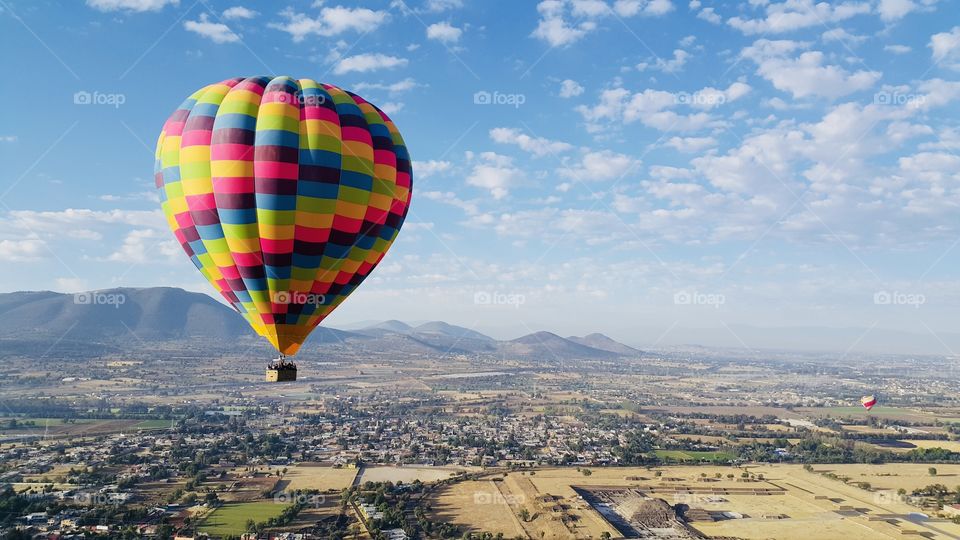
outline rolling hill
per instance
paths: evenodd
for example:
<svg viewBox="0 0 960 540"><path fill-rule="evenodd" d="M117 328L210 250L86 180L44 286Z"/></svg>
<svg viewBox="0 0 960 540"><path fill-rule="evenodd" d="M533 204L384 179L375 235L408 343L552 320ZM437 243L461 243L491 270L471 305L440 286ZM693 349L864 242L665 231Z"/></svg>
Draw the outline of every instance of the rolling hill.
<svg viewBox="0 0 960 540"><path fill-rule="evenodd" d="M162 343L164 347L216 351L236 349L267 348L236 312L206 295L163 287L138 289L124 288L68 294L45 291L0 294L0 339L6 348L25 351L50 350L51 344L79 356L110 352L143 351ZM549 332L538 332L509 341L498 341L477 331L439 321L426 322L415 327L401 321L389 320L348 331L322 326L313 332L304 347L304 352L336 349L340 351L395 351L403 354L452 355L490 355L553 360L614 358L620 355L634 355L640 352L599 334L567 339ZM322 350L311 349L311 345L324 345Z"/></svg>

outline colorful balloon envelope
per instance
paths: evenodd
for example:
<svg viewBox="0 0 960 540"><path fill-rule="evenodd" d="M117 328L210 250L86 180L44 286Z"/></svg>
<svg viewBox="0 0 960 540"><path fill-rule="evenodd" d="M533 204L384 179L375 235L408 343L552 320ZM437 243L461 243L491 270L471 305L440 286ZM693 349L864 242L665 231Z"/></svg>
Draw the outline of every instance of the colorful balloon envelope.
<svg viewBox="0 0 960 540"><path fill-rule="evenodd" d="M861 403L863 407L869 411L876 405L877 399L872 395L868 395L870 396L865 396L861 398Z"/></svg>
<svg viewBox="0 0 960 540"><path fill-rule="evenodd" d="M294 355L312 330L363 282L387 252L405 220L412 194L411 160L399 131L384 112L353 93L314 80L263 76L231 79L204 87L190 96L167 120L157 142L155 176L168 224L191 261L224 298L283 355Z"/></svg>

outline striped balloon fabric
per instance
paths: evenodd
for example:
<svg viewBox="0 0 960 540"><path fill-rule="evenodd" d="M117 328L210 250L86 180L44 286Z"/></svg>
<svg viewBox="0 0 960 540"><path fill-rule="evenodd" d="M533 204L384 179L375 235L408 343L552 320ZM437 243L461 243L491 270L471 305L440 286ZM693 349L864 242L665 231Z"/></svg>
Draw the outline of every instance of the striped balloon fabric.
<svg viewBox="0 0 960 540"><path fill-rule="evenodd" d="M409 207L412 190L411 162L401 135L386 114L358 96L334 86L307 79L252 77L231 79L202 88L189 97L167 120L157 142L155 180L161 193L162 209L175 236L200 272L246 320L284 355L295 354L309 333L366 278L383 257L398 234Z"/></svg>

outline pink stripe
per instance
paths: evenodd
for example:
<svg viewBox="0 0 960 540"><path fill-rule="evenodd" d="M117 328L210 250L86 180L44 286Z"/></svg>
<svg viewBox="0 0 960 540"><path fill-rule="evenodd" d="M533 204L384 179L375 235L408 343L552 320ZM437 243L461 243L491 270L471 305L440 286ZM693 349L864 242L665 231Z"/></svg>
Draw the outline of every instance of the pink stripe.
<svg viewBox="0 0 960 540"><path fill-rule="evenodd" d="M389 213L387 210L382 210L371 206L367 208L365 216L365 220L376 224L381 225L385 222L387 217Z"/></svg>
<svg viewBox="0 0 960 540"><path fill-rule="evenodd" d="M233 143L219 143L211 145L211 161L227 160L234 161L252 161L254 158L254 148L252 145Z"/></svg>
<svg viewBox="0 0 960 540"><path fill-rule="evenodd" d="M411 184L411 177L409 173L405 172L398 172L397 176L396 185L404 187L409 188Z"/></svg>
<svg viewBox="0 0 960 540"><path fill-rule="evenodd" d="M175 219L180 227L181 228L188 228L194 226L194 223L188 211L175 215Z"/></svg>
<svg viewBox="0 0 960 540"><path fill-rule="evenodd" d="M374 151L374 158L376 164L381 164L388 165L396 169L396 155L393 151L380 149Z"/></svg>
<svg viewBox="0 0 960 540"><path fill-rule="evenodd" d="M210 145L212 133L212 130L204 130L192 129L183 133L181 141L181 148L192 146L206 146Z"/></svg>
<svg viewBox="0 0 960 540"><path fill-rule="evenodd" d="M241 279L239 273L238 269L233 265L224 267L220 267L221 273L226 280L231 280ZM228 284L227 289L231 289Z"/></svg>
<svg viewBox="0 0 960 540"><path fill-rule="evenodd" d="M185 121L175 121L169 120L164 126L163 131L169 136L181 136L183 128L185 124Z"/></svg>
<svg viewBox="0 0 960 540"><path fill-rule="evenodd" d="M219 194L239 194L254 193L255 181L253 177L214 177L212 180L214 193Z"/></svg>
<svg viewBox="0 0 960 540"><path fill-rule="evenodd" d="M369 131L355 126L346 126L341 128L342 134L342 139L346 141L348 140L353 141L362 141L372 145L372 139Z"/></svg>
<svg viewBox="0 0 960 540"><path fill-rule="evenodd" d="M349 218L344 216L336 215L333 221L333 229L344 232L348 232L355 233L359 232L362 224L362 220Z"/></svg>
<svg viewBox="0 0 960 540"><path fill-rule="evenodd" d="M329 121L336 125L339 125L339 117L335 111L324 107L314 106L307 106L302 109L302 117L306 119L313 119Z"/></svg>
<svg viewBox="0 0 960 540"><path fill-rule="evenodd" d="M262 253L280 254L293 252L294 243L293 239L281 240L277 240L261 238L260 242Z"/></svg>
<svg viewBox="0 0 960 540"><path fill-rule="evenodd" d="M295 228L295 239L311 242L324 242L328 241L330 233L330 228L316 228L297 225Z"/></svg>
<svg viewBox="0 0 960 540"><path fill-rule="evenodd" d="M262 258L261 253L258 251L253 253L241 253L233 252L232 256L235 262L238 266L249 267L262 266Z"/></svg>
<svg viewBox="0 0 960 540"><path fill-rule="evenodd" d="M291 179L297 179L299 176L299 163L291 163L267 161L256 161L254 165L254 176L257 177Z"/></svg>
<svg viewBox="0 0 960 540"><path fill-rule="evenodd" d="M214 194L212 192L208 193L186 196L187 205L191 212L210 210L215 210L217 207Z"/></svg>

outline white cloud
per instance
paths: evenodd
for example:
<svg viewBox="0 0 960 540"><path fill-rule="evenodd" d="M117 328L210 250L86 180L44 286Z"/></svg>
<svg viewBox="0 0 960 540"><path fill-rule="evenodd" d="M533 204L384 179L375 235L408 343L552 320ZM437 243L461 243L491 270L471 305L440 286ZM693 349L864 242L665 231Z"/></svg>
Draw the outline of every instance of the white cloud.
<svg viewBox="0 0 960 540"><path fill-rule="evenodd" d="M706 111L740 99L750 91L750 85L736 81L724 90L706 87L692 93L682 92L673 93L660 90L648 89L634 94L621 87L605 90L601 93L600 102L592 107L580 105L576 109L589 123L588 128L602 121L614 122L621 121L626 124L639 121L648 126L664 131L694 131L710 127L723 127L725 123L705 112L696 112L685 115L670 110L680 106Z"/></svg>
<svg viewBox="0 0 960 540"><path fill-rule="evenodd" d="M668 60L661 58L656 58L654 64L650 67L666 73L674 73L681 70L691 55L687 51L680 49L673 50L673 57Z"/></svg>
<svg viewBox="0 0 960 540"><path fill-rule="evenodd" d="M463 7L463 0L426 0L423 5L423 12L437 13L460 8Z"/></svg>
<svg viewBox="0 0 960 540"><path fill-rule="evenodd" d="M408 62L407 59L376 53L366 53L344 58L339 61L334 68L333 72L339 75L351 72L367 72L382 69L388 69L406 66Z"/></svg>
<svg viewBox="0 0 960 540"><path fill-rule="evenodd" d="M838 41L850 44L857 44L861 43L867 39L865 36L851 34L844 29L839 27L823 32L821 35L822 39L826 42Z"/></svg>
<svg viewBox="0 0 960 540"><path fill-rule="evenodd" d="M165 218L160 210L147 211L119 210L98 211L87 209L66 209L59 211L46 211L14 210L9 212L0 229L16 228L38 234L48 233L56 235L67 229L86 228L99 225L120 224L154 228L160 230L165 230L167 226Z"/></svg>
<svg viewBox="0 0 960 540"><path fill-rule="evenodd" d="M924 10L934 5L939 0L921 0L919 2L912 0L880 0L877 6L877 11L883 21L890 22L898 20L915 11Z"/></svg>
<svg viewBox="0 0 960 540"><path fill-rule="evenodd" d="M397 82L388 84L378 83L357 83L353 88L358 92L368 90L378 90L387 91L393 93L400 93L408 91L420 86L414 79L409 77Z"/></svg>
<svg viewBox="0 0 960 540"><path fill-rule="evenodd" d="M943 62L948 67L956 68L960 67L960 26L955 26L948 32L944 32L932 35L928 45L931 49L934 62L939 63Z"/></svg>
<svg viewBox="0 0 960 540"><path fill-rule="evenodd" d="M636 15L653 16L660 16L665 15L674 9L672 2L668 0L616 0L613 5L613 9L620 17L631 17Z"/></svg>
<svg viewBox="0 0 960 540"><path fill-rule="evenodd" d="M799 29L843 21L858 15L871 13L870 3L847 1L832 5L826 2L819 2L815 4L813 0L786 0L782 2L767 3L765 7L765 17L754 19L746 19L739 17L731 17L726 23L747 35L766 33L773 34L791 32Z"/></svg>
<svg viewBox="0 0 960 540"><path fill-rule="evenodd" d="M469 216L474 216L479 214L479 210L475 202L461 200L454 192L446 192L430 191L419 194L424 198L443 203L461 209Z"/></svg>
<svg viewBox="0 0 960 540"><path fill-rule="evenodd" d="M225 10L222 14L224 18L229 20L238 19L251 19L256 17L260 13L242 6L234 6Z"/></svg>
<svg viewBox="0 0 960 540"><path fill-rule="evenodd" d="M520 183L523 178L523 172L513 166L511 158L491 152L484 152L479 155L479 159L466 180L467 184L488 190L496 201L502 199L508 195L510 189ZM473 155L468 153L468 160Z"/></svg>
<svg viewBox="0 0 960 540"><path fill-rule="evenodd" d="M5 136L0 136L0 142L9 143L17 142L18 140L18 136L12 135L3 135Z"/></svg>
<svg viewBox="0 0 960 540"><path fill-rule="evenodd" d="M569 98L579 96L584 92L584 88L576 81L569 79L567 79L561 82L560 92L559 95L563 98Z"/></svg>
<svg viewBox="0 0 960 540"><path fill-rule="evenodd" d="M514 128L497 127L490 130L489 135L494 142L505 144L512 144L527 152L539 157L561 153L572 149L573 145L565 142L555 141L540 137L532 137Z"/></svg>
<svg viewBox="0 0 960 540"><path fill-rule="evenodd" d="M56 278L55 282L56 288L55 290L59 292L70 293L82 292L88 290L88 283L85 279L79 278L62 278Z"/></svg>
<svg viewBox="0 0 960 540"><path fill-rule="evenodd" d="M640 164L638 160L626 155L607 150L585 152L577 163L557 169L557 173L564 178L580 181L600 181L618 179L624 176Z"/></svg>
<svg viewBox="0 0 960 540"><path fill-rule="evenodd" d="M894 54L904 54L908 53L913 49L907 45L894 44L884 46L884 50L890 52Z"/></svg>
<svg viewBox="0 0 960 540"><path fill-rule="evenodd" d="M440 22L429 25L426 30L427 38L447 43L454 43L458 42L463 32L463 30L454 26L447 22Z"/></svg>
<svg viewBox="0 0 960 540"><path fill-rule="evenodd" d="M134 264L140 264L156 260L158 254L163 255L169 260L182 255L182 249L169 233L152 229L136 229L131 231L126 235L122 244L119 248L108 256L106 260Z"/></svg>
<svg viewBox="0 0 960 540"><path fill-rule="evenodd" d="M233 32L226 24L211 22L207 13L201 13L198 21L189 20L184 22L184 28L201 36L209 39L218 44L240 42L240 36Z"/></svg>
<svg viewBox="0 0 960 540"><path fill-rule="evenodd" d="M451 162L439 160L430 160L428 161L413 161L413 167L414 175L418 178L425 179L438 174L445 172L451 168Z"/></svg>
<svg viewBox="0 0 960 540"><path fill-rule="evenodd" d="M26 239L24 240L0 240L0 260L11 262L28 262L40 260L46 256L47 250L46 244L43 240L35 239Z"/></svg>
<svg viewBox="0 0 960 540"><path fill-rule="evenodd" d="M376 11L365 8L349 8L341 6L322 8L316 19L288 8L280 12L280 16L286 19L286 23L271 23L267 26L286 32L291 35L294 42L299 42L311 35L326 37L336 36L349 31L364 33L370 32L378 28L389 20L389 14L385 11Z"/></svg>
<svg viewBox="0 0 960 540"><path fill-rule="evenodd" d="M742 51L742 56L754 61L758 67L757 73L772 83L774 87L782 91L790 92L794 98L817 96L836 98L872 87L881 78L881 73L863 70L851 73L839 66L833 65L823 65L824 55L819 51L804 51L797 57L793 57L791 53L806 46L804 43L786 40L774 41L760 39Z"/></svg>
<svg viewBox="0 0 960 540"><path fill-rule="evenodd" d="M669 13L674 8L670 0L616 0L612 7L604 0L542 0L537 6L540 17L536 28L531 35L546 42L552 47L561 47L570 45L598 28L597 21L613 14L622 17L631 17L636 15L658 17Z"/></svg>
<svg viewBox="0 0 960 540"><path fill-rule="evenodd" d="M553 47L560 47L572 44L580 39L590 30L595 29L595 23L583 22L575 27L568 24L565 20L562 13L563 0L543 0L538 6L541 16L537 26L531 35L546 42Z"/></svg>
<svg viewBox="0 0 960 540"><path fill-rule="evenodd" d="M675 137L670 138L666 144L671 147L681 152L688 153L696 153L708 148L715 147L719 141L712 137Z"/></svg>
<svg viewBox="0 0 960 540"><path fill-rule="evenodd" d="M171 5L175 6L179 5L179 0L86 0L87 5L95 9L106 12L119 11L141 12L162 10L167 5Z"/></svg>
<svg viewBox="0 0 960 540"><path fill-rule="evenodd" d="M398 112L404 108L405 104L401 102L383 102L379 107L384 113L388 115L392 115Z"/></svg>
<svg viewBox="0 0 960 540"><path fill-rule="evenodd" d="M715 13L715 8L711 7L707 7L702 9L697 15L697 18L704 20L713 24L722 24L722 19L719 14Z"/></svg>

